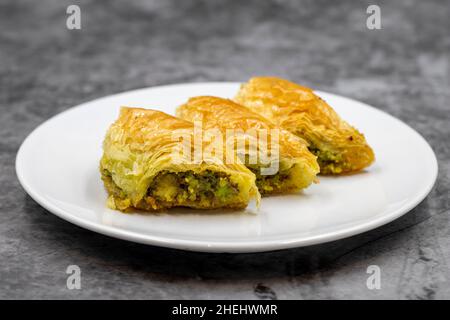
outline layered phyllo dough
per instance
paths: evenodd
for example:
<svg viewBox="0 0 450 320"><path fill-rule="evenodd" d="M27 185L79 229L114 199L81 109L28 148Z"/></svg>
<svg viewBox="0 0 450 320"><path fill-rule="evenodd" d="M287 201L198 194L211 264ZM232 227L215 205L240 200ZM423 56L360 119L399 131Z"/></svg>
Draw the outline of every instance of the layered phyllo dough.
<svg viewBox="0 0 450 320"><path fill-rule="evenodd" d="M126 211L133 208L149 211L159 210L175 207L188 207L201 209L230 208L236 209L246 207L252 197L258 201L260 196L255 184L256 176L241 163L225 164L222 160L214 156L204 157L198 161L193 161L194 128L192 123L166 114L160 111L122 107L118 119L110 126L103 143L103 155L100 162L101 176L109 196L107 203L110 208ZM201 146L207 147L207 142Z"/></svg>
<svg viewBox="0 0 450 320"><path fill-rule="evenodd" d="M308 149L305 141L278 127L260 115L230 100L211 96L192 97L187 103L178 107L176 116L195 123L199 123L205 131L218 130L224 140L224 145L233 145L231 149L235 152L234 156L238 157L256 175L256 184L261 194L270 194L277 193L294 192L307 187L314 181L319 170L316 158Z"/></svg>
<svg viewBox="0 0 450 320"><path fill-rule="evenodd" d="M310 89L286 80L272 77L254 77L242 86L236 97L235 101L262 115L281 127L306 140L309 144L309 150L317 156L322 174L340 174L358 171L370 165L375 159L373 150L367 143L363 134L343 120L330 106Z"/></svg>

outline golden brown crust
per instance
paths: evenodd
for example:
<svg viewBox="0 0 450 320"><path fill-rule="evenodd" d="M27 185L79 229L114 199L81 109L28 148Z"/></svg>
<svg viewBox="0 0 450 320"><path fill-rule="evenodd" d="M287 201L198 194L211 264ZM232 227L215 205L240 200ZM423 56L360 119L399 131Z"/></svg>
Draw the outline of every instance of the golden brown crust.
<svg viewBox="0 0 450 320"><path fill-rule="evenodd" d="M282 155L292 157L302 157L315 164L315 157L307 150L307 141L296 137L276 125L261 115L229 99L225 99L211 96L200 96L191 98L188 102L177 109L177 116L181 118L192 122L198 120L202 120L205 129L212 128L219 128L223 131L227 129L241 129L245 131L249 129L266 129L270 136L270 130L275 129L281 130L280 135L280 146Z"/></svg>
<svg viewBox="0 0 450 320"><path fill-rule="evenodd" d="M160 111L148 109L123 107L122 106L119 117L109 130L114 131L118 130L122 133L113 137L119 142L128 145L132 151L142 152L155 150L157 144L161 147L165 147L172 142L172 132L175 130L192 130L193 126L191 122L180 119Z"/></svg>
<svg viewBox="0 0 450 320"><path fill-rule="evenodd" d="M280 171L283 166L290 167L297 165L296 172L296 177L298 181L293 183L285 183L282 188L274 189L269 192L264 192L260 187L260 192L265 193L275 193L292 191L296 191L306 187L314 181L319 169L315 156L308 150L306 141L279 127L259 114L252 111L247 108L228 99L210 96L201 96L190 98L188 102L177 108L177 116L190 121L197 121L201 120L205 129L217 128L225 133L227 129L238 129L244 131L255 129L266 129L268 140L270 142L272 129L278 130L279 144Z"/></svg>
<svg viewBox="0 0 450 320"><path fill-rule="evenodd" d="M322 174L336 174L357 171L369 166L374 160L374 152L367 143L363 134L343 120L339 116L331 107L310 89L286 80L273 77L254 77L242 86L235 99L239 103L264 116L283 128L308 141L311 149L317 151Z"/></svg>
<svg viewBox="0 0 450 320"><path fill-rule="evenodd" d="M242 163L226 164L219 159L213 158L204 158L200 163L193 163L174 152L174 148L180 145L180 140L172 134L179 130L186 133L190 140L191 153L193 148L194 127L192 123L155 110L122 107L118 119L110 126L104 140L103 147L104 152L100 164L100 169L105 186L110 196L107 204L114 209L125 210L129 208L137 208L147 210L157 210L174 206L185 206L204 209L221 207L232 208L241 208L247 204L252 197L259 201L259 194L255 185L255 176ZM187 200L183 203L170 203L162 201L156 202L147 193L149 187L154 179L162 172L178 173L187 171L197 174L203 174L207 171L218 172L227 176L237 187L240 193L234 198L225 203L217 204L209 208L205 203L197 203Z"/></svg>

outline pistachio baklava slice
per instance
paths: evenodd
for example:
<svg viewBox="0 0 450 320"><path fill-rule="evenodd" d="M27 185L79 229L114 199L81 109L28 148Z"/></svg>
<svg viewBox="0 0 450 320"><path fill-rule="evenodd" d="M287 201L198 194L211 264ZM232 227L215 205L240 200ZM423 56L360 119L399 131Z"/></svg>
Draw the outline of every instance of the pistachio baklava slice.
<svg viewBox="0 0 450 320"><path fill-rule="evenodd" d="M236 209L245 208L253 197L259 202L259 194L255 184L255 176L242 164L237 163L228 165L216 157L204 158L197 162L192 160L194 127L192 123L166 114L160 111L122 107L118 119L110 126L103 143L103 155L100 162L101 176L109 196L107 204L110 208L125 211L135 208L147 211L163 210L173 207L187 207L201 209L230 208Z"/></svg>
<svg viewBox="0 0 450 320"><path fill-rule="evenodd" d="M236 97L235 101L262 115L281 127L306 140L309 144L309 150L317 156L321 174L340 174L353 172L361 170L370 165L375 159L374 152L367 142L363 134L343 120L330 106L310 89L280 78L270 77L254 77L242 86Z"/></svg>
<svg viewBox="0 0 450 320"><path fill-rule="evenodd" d="M307 187L315 181L319 168L315 156L309 152L306 142L285 130L279 128L260 115L228 99L209 96L200 96L189 99L185 104L178 107L177 112L178 117L200 124L204 131L218 130L223 138L225 146L231 147L233 160L236 155L256 176L256 184L260 193L264 195L278 193L294 192Z"/></svg>

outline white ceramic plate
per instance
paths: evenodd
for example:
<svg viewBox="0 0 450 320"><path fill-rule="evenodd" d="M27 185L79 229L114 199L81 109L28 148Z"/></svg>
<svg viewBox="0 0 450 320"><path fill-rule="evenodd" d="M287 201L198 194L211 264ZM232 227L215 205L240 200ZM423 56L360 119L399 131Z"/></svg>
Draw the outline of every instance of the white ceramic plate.
<svg viewBox="0 0 450 320"><path fill-rule="evenodd" d="M213 95L223 97L233 97L238 89L239 83L196 83L164 86L131 91L88 102L66 111L50 119L33 131L22 144L16 159L16 171L21 184L30 196L45 208L60 217L82 227L110 236L146 244L197 251L218 252L256 252L311 245L351 236L377 227L396 219L416 206L430 191L437 177L437 161L431 148L419 134L402 122L383 112L360 102L328 93L318 92L342 117L361 130L374 150L377 158L375 164L362 173L340 177L320 177L320 184L313 185L301 194L263 198L259 213L254 215L252 207L244 212L233 213L217 211L212 212L186 209L176 209L164 214L125 214L105 208L106 193L103 187L98 170L102 141L108 126L115 120L121 105L158 109L173 115L177 106L196 95Z"/></svg>

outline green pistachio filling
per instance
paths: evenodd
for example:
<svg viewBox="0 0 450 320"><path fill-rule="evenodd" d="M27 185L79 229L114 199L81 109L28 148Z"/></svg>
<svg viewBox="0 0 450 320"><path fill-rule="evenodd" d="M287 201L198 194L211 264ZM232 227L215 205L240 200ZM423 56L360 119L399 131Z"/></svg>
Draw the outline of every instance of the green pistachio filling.
<svg viewBox="0 0 450 320"><path fill-rule="evenodd" d="M317 147L310 145L309 151L318 157L317 161L320 167L320 172L323 174L338 174L342 172L345 165L342 160L342 156L331 151L330 150L320 149Z"/></svg>
<svg viewBox="0 0 450 320"><path fill-rule="evenodd" d="M271 175L261 175L261 167L255 166L247 165L248 169L254 173L256 177L256 184L260 193L264 195L264 194L268 194L272 193L281 192L284 188L285 183L289 176L288 172L280 170L275 174Z"/></svg>
<svg viewBox="0 0 450 320"><path fill-rule="evenodd" d="M233 198L239 194L239 189L236 183L232 183L228 174L206 170L198 174L192 171L178 172L162 171L153 179L144 198L136 207L142 209L147 209L151 208L156 209L168 208L176 206L191 206L203 208L217 207L232 202ZM102 178L109 193L115 198L115 206L121 209L129 206L130 201L124 191L119 188L114 182L110 173L106 170L102 170Z"/></svg>
<svg viewBox="0 0 450 320"><path fill-rule="evenodd" d="M196 202L207 205L225 203L238 194L239 192L237 185L232 182L227 174L207 170L200 173L194 173L193 171L177 172L162 171L154 178L148 190L147 195L156 199L156 201L179 204Z"/></svg>

